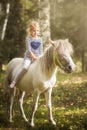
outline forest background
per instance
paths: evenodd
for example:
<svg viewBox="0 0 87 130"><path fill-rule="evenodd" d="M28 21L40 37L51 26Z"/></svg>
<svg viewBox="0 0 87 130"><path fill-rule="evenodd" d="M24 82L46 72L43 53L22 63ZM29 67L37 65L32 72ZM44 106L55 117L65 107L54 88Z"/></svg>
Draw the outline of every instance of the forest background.
<svg viewBox="0 0 87 130"><path fill-rule="evenodd" d="M87 130L87 0L0 0L0 130L57 130ZM64 73L60 71L57 75L57 82L53 90L52 97L52 103L53 107L52 108L54 119L57 123L56 127L51 126L47 119L47 111L43 94L39 101L39 105L38 110L35 116L35 128L29 128L29 124L25 123L23 119L20 116L18 106L18 98L15 99L14 112L14 122L9 124L8 118L8 114L7 110L8 104L8 95L5 94L3 87L3 83L5 75L5 71L7 63L14 57L23 57L25 49L25 41L27 34L27 29L31 20L36 20L40 23L41 31L40 33L44 44L44 48L49 44L48 40L49 36L52 40L63 39L68 38L72 44L74 48L74 53L73 57L74 61L77 66L77 68L75 72L69 75ZM28 119L30 118L32 99L32 95L26 95L24 102L24 107L25 113Z"/></svg>
<svg viewBox="0 0 87 130"><path fill-rule="evenodd" d="M50 0L42 0L44 1L38 0L11 0L13 1L7 0L1 0L0 5L0 70L2 70L2 68L3 64L7 64L12 58L17 57L23 57L24 52L25 48L25 43L26 33L27 27L28 27L31 20L37 20L40 22L41 28L41 35L43 39L44 47L47 43L48 45L47 37L51 37L53 39L51 40L68 38L71 43L73 44L75 52L74 55L76 62L80 62L78 63L81 64L81 69L83 72L87 71L87 23L87 1L85 0L54 0L56 1ZM6 12L8 7L8 3L9 5L9 13ZM5 21L7 18L7 23L5 26ZM3 32L4 34L4 38L2 38Z"/></svg>

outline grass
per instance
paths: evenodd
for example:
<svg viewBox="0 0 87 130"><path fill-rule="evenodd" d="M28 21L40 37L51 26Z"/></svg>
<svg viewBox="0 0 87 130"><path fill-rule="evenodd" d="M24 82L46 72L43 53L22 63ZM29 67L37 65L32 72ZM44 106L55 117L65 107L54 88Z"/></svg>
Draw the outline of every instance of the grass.
<svg viewBox="0 0 87 130"><path fill-rule="evenodd" d="M34 128L30 128L28 124L24 122L24 121L21 117L18 107L17 96L16 98L14 108L14 121L13 123L9 123L8 118L7 108L8 104L7 95L5 95L5 94L2 87L2 83L4 75L4 74L1 75L0 80L0 130L86 130L87 128L87 80L87 73L83 74L81 73L67 74L59 73L57 76L57 82L54 88L53 87L52 100L52 110L54 119L58 125L55 127L51 125L50 125L47 119L48 118L47 111L43 94L40 96L38 109L35 115L35 126ZM26 95L24 102L24 109L27 116L28 119L30 116L32 105L32 96L30 95Z"/></svg>

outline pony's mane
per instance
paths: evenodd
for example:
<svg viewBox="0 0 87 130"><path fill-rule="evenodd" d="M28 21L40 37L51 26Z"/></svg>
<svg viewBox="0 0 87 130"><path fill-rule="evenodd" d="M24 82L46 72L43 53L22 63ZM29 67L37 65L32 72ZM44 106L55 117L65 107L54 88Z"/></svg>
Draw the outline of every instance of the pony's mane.
<svg viewBox="0 0 87 130"><path fill-rule="evenodd" d="M72 44L68 41L68 39L63 40L59 39L61 40L55 41L56 48L58 48L60 52L62 52L67 51L71 56L73 53L73 48Z"/></svg>
<svg viewBox="0 0 87 130"><path fill-rule="evenodd" d="M47 71L45 70L50 71L48 70L52 68L49 68L53 66L49 66L53 63L53 51L54 49L52 45L48 46L50 47L47 47L44 53L40 58L40 65L42 68L42 70Z"/></svg>

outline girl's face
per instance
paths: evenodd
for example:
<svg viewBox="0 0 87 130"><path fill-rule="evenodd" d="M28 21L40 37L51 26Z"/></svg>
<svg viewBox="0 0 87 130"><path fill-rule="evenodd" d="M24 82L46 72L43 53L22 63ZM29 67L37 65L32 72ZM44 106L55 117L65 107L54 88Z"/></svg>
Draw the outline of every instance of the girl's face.
<svg viewBox="0 0 87 130"><path fill-rule="evenodd" d="M39 28L32 28L34 29L30 30L30 33L32 37L37 37L39 34Z"/></svg>

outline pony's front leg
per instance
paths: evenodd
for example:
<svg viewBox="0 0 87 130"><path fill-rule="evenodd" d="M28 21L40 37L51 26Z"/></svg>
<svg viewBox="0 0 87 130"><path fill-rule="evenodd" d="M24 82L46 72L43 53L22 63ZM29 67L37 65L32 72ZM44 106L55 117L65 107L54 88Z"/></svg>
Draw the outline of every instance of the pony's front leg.
<svg viewBox="0 0 87 130"><path fill-rule="evenodd" d="M24 112L23 105L23 100L25 95L25 91L21 92L23 91L20 91L19 99L20 109L23 119L27 122L28 121Z"/></svg>
<svg viewBox="0 0 87 130"><path fill-rule="evenodd" d="M52 89L50 88L49 90L45 92L45 94L46 104L48 109L48 113L49 121L50 121L52 125L56 125L56 123L53 119L52 114L52 106L51 99Z"/></svg>
<svg viewBox="0 0 87 130"><path fill-rule="evenodd" d="M34 103L33 104L32 112L30 122L30 126L33 127L34 127L34 116L38 106L38 101L40 93L37 91L35 93L34 91L33 99Z"/></svg>

